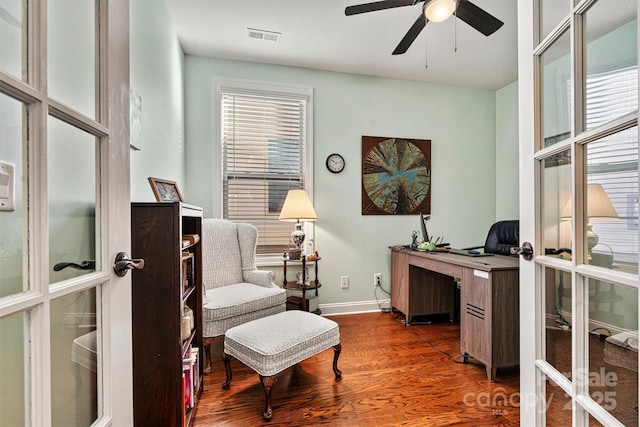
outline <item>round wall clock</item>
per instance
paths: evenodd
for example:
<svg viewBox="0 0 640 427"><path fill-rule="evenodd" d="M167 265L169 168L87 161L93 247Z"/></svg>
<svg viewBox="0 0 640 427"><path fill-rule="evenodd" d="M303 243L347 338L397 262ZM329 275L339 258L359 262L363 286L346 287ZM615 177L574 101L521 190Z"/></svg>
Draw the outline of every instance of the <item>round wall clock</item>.
<svg viewBox="0 0 640 427"><path fill-rule="evenodd" d="M334 153L335 154L330 154L327 158L326 162L326 166L329 171L333 173L341 173L345 166L345 160L340 154Z"/></svg>

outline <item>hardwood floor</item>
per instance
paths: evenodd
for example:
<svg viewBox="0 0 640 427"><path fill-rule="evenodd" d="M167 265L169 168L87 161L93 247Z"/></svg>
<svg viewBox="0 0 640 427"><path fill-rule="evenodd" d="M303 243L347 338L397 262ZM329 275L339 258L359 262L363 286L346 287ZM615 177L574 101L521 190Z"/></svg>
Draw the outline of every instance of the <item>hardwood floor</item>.
<svg viewBox="0 0 640 427"><path fill-rule="evenodd" d="M280 373L272 392L273 419L268 423L263 420L264 394L257 374L237 361L232 359L233 378L229 390L223 390L224 370L222 359L222 339L217 339L212 347L214 362L214 372L205 378L205 388L197 408L195 426L253 426L262 424L295 426L310 425L359 426L388 426L395 425L418 426L519 426L519 372L517 368L499 369L494 383L488 381L484 366L471 358L468 364L456 363L441 351L448 352L456 361L461 362L459 351L459 325L443 319L430 325L412 325L407 327L399 322L401 318L388 313L370 313L330 317L340 325L342 351L338 365L343 373L341 381L335 382L332 368L333 350L329 349ZM440 350L435 350L429 341Z"/></svg>

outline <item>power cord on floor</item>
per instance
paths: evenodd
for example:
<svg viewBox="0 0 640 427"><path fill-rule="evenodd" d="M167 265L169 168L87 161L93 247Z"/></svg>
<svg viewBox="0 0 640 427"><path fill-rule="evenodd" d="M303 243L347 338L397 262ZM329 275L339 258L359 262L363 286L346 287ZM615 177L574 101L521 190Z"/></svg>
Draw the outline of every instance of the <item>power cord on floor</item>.
<svg viewBox="0 0 640 427"><path fill-rule="evenodd" d="M565 319L558 308L556 306L555 310L558 317L556 320L556 323L560 324L561 329L566 330L570 330L572 326L570 322Z"/></svg>
<svg viewBox="0 0 640 427"><path fill-rule="evenodd" d="M378 287L383 292L388 295L391 296L390 292L383 288L381 284L377 284L375 287L374 291L374 295L376 300L376 302L381 312L391 312L391 307L382 307L382 302L379 300L378 295Z"/></svg>

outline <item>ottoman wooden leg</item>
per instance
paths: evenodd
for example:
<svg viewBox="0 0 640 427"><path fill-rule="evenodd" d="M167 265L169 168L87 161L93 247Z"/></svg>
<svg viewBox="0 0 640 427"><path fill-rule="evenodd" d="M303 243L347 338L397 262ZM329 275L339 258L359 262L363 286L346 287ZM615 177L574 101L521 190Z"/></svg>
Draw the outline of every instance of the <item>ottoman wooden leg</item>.
<svg viewBox="0 0 640 427"><path fill-rule="evenodd" d="M336 344L338 345L333 346L334 353L333 366L333 370L335 374L335 379L340 381L342 373L339 369L337 365L338 361L341 351L341 344Z"/></svg>
<svg viewBox="0 0 640 427"><path fill-rule="evenodd" d="M225 382L223 383L222 388L224 389L228 389L230 385L230 383L232 379L232 373L230 364L231 358L231 356L225 353L223 353L223 360L225 368L226 374Z"/></svg>
<svg viewBox="0 0 640 427"><path fill-rule="evenodd" d="M265 420L270 421L272 417L271 398L271 391L272 387L276 384L278 378L274 375L270 376L265 376L259 375L261 383L262 383L265 395L265 407L263 416Z"/></svg>

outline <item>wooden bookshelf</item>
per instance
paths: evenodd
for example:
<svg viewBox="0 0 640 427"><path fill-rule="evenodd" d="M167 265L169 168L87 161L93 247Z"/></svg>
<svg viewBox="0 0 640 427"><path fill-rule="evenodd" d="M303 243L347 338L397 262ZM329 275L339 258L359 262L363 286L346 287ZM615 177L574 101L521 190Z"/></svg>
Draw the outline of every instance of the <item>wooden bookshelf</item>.
<svg viewBox="0 0 640 427"><path fill-rule="evenodd" d="M195 413L195 404L203 389L202 326L202 255L200 239L186 238L182 236L199 236L201 232L202 209L179 202L132 203L131 211L132 225L132 257L145 259L145 269L133 271L132 288L133 375L134 411L135 425L192 426ZM199 350L193 355L197 361L189 373L195 374L192 388L183 378L183 362L188 365L194 348ZM182 327L185 305L193 312L193 330L185 334ZM187 408L190 402L193 408Z"/></svg>

